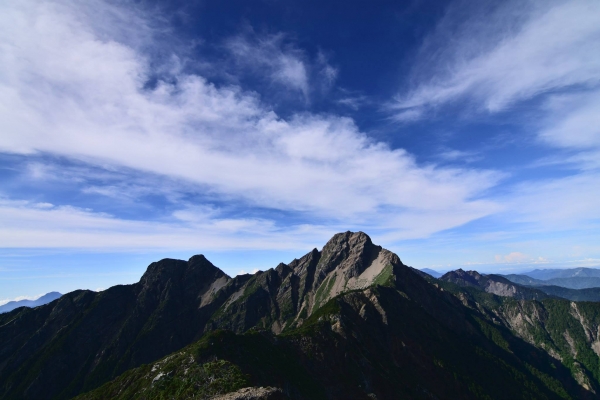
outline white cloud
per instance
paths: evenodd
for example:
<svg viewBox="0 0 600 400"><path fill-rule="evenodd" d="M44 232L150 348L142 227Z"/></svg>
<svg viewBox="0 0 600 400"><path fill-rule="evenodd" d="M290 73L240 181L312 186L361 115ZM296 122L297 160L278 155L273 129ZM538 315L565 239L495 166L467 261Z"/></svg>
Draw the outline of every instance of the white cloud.
<svg viewBox="0 0 600 400"><path fill-rule="evenodd" d="M508 254L503 256L501 255L496 255L495 258L496 262L514 263L531 262L532 258L520 252L512 252Z"/></svg>
<svg viewBox="0 0 600 400"><path fill-rule="evenodd" d="M285 35L281 34L259 36L239 35L227 41L226 47L235 57L241 65L250 67L262 70L267 69L270 79L275 82L292 89L300 91L307 100L309 97L309 74L304 53L295 47L284 46Z"/></svg>
<svg viewBox="0 0 600 400"><path fill-rule="evenodd" d="M598 150L600 146L600 90L584 93L555 95L549 98L545 105L548 116L540 133L541 139L553 145L566 148L587 150L592 149ZM600 70L598 76L600 80Z"/></svg>
<svg viewBox="0 0 600 400"><path fill-rule="evenodd" d="M505 217L510 221L532 223L545 229L564 230L576 228L583 229L595 226L600 219L600 176L594 172L586 173L571 176L524 183L515 187L508 197L503 200L510 212Z"/></svg>
<svg viewBox="0 0 600 400"><path fill-rule="evenodd" d="M301 226L281 232L271 221L256 219L239 219L223 218L204 212L194 214L195 210L178 210L169 221L143 221L119 219L107 214L67 206L48 208L39 208L37 204L20 201L0 200L0 241L2 247L13 248L33 247L38 248L77 248L154 249L158 248L179 249L204 249L208 250L231 249L299 249L313 246L309 239L317 237L325 241L333 232L317 226L313 227Z"/></svg>
<svg viewBox="0 0 600 400"><path fill-rule="evenodd" d="M243 269L239 271L236 275L244 275L249 273ZM255 274L260 271L259 270L259 269L253 269L251 273L251 274Z"/></svg>
<svg viewBox="0 0 600 400"><path fill-rule="evenodd" d="M121 172L126 180L129 171L168 178L175 184L195 185L208 192L254 206L299 212L315 220L329 220L327 231L352 226L397 230L397 238L422 237L440 230L448 229L497 211L499 206L476 198L496 183L500 176L494 172L419 166L408 152L369 139L350 119L329 115L295 115L284 121L258 101L256 96L233 86L217 87L198 76L171 69L176 78L171 82L159 81L154 89L144 87L152 72L147 54L140 51L153 43L141 43L145 38L136 36L131 45L128 32L138 23L137 11L104 12L101 31L81 7L104 8L101 0L82 7L79 2L5 1L0 6L0 118L3 122L0 151L24 154L52 154ZM40 210L25 203L19 206L12 203L2 205L2 246L78 246L102 244L108 246L198 245L199 241L191 228L120 220L109 216L67 207ZM276 55L280 67L269 71L300 90L307 88L299 56L293 51ZM275 231L274 221L218 218L201 227L223 232ZM115 194L115 186L90 186L87 193ZM57 171L36 166L31 173L39 178ZM202 246L231 246L216 238L207 237ZM259 45L273 49L278 39ZM248 56L265 57L260 48ZM182 211L174 216L191 223ZM243 41L235 45L248 52ZM310 230L323 230L317 222ZM141 21L144 31L152 24ZM260 238L247 243L251 248Z"/></svg>
<svg viewBox="0 0 600 400"><path fill-rule="evenodd" d="M338 69L331 65L326 55L320 51L314 57L310 57L307 52L297 47L288 36L282 33L272 34L257 34L251 29L247 29L244 33L228 39L225 43L225 48L233 57L237 66L244 70L252 71L256 76L262 79L266 78L272 83L289 90L301 93L305 101L309 103L312 96L316 93L327 94L334 85L338 75Z"/></svg>
<svg viewBox="0 0 600 400"><path fill-rule="evenodd" d="M516 102L534 97L540 93L567 88L574 85L593 86L600 84L600 53L597 48L600 37L600 3L594 0L577 0L579 1L509 2L505 3L490 14L473 15L471 19L460 23L459 34L448 27L456 25L457 21L443 21L442 26L429 41L436 44L430 47L442 54L443 60L431 54L422 55L421 62L415 66L415 70L424 69L433 76L426 80L419 76L416 87L408 92L398 96L395 106L400 118L407 113L411 116L427 107L436 106L464 97L470 97L480 103L483 108L493 112L501 110ZM446 19L460 19L465 15L449 12ZM438 69L423 64L433 61ZM451 50L439 52L445 46Z"/></svg>
<svg viewBox="0 0 600 400"><path fill-rule="evenodd" d="M453 149L446 149L438 154L438 158L447 161L459 161L467 163L476 161L481 160L484 156L473 151L465 151Z"/></svg>
<svg viewBox="0 0 600 400"><path fill-rule="evenodd" d="M592 0L557 1L532 1L518 2L455 2L458 6L450 9L436 31L426 41L415 65L414 88L398 95L394 104L395 119L405 121L426 117L432 109L446 105L469 104L479 112L498 113L527 100L540 100L528 107L528 112L536 117L522 123L538 136L539 143L562 150L559 154L534 162L538 167L550 164L567 166L572 176L532 180L509 189L509 195L496 199L506 206L505 220L518 223L527 222L543 228L557 230L590 227L600 215L598 201L600 182L600 76L600 2ZM521 116L514 113L509 118L518 120Z"/></svg>

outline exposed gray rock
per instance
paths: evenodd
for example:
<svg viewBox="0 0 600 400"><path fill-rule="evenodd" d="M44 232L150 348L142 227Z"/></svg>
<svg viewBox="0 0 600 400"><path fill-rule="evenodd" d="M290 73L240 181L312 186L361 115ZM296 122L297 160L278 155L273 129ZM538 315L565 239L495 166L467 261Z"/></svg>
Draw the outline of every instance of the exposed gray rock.
<svg viewBox="0 0 600 400"><path fill-rule="evenodd" d="M229 393L224 395L220 395L212 398L211 400L281 400L288 399L279 388L267 387L250 387L246 388L243 388L235 392Z"/></svg>

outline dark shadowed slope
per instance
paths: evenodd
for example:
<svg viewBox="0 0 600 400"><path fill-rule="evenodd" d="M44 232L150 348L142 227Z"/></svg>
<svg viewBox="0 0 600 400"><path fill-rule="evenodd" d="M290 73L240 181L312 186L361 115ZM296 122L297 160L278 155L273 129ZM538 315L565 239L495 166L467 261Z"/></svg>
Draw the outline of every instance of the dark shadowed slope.
<svg viewBox="0 0 600 400"><path fill-rule="evenodd" d="M34 309L20 309L0 316L0 398L50 399L68 398L109 383L89 394L88 398L160 398L182 397L187 390L208 395L234 390L243 384L280 387L290 397L300 399L326 398L330 399L387 398L588 398L591 392L578 384L563 363L511 333L506 325L495 322L485 309L481 312L402 264L398 256L373 244L366 234L347 232L335 235L320 251L316 249L299 259L264 272L230 278L200 255L187 262L167 259L150 265L138 284L114 287L100 293L81 291L70 293L50 304ZM220 367L228 377L219 388L209 386ZM171 353L180 363L157 361ZM594 390L598 381L591 381L587 389Z"/></svg>
<svg viewBox="0 0 600 400"><path fill-rule="evenodd" d="M129 372L91 393L81 396L81 400L112 398L125 399L141 399L179 391L184 399L208 397L193 397L199 393L215 393L206 375L218 362L237 372L224 384L233 390L239 385L272 386L283 388L286 395L295 399L397 399L401 398L462 399L491 398L516 399L592 398L591 394L578 385L564 366L545 352L526 343L501 326L497 326L478 313L465 307L453 296L430 285L405 267L397 266L384 285L342 293L328 301L300 326L275 336L269 332L249 331L243 335L225 331L214 331L194 344L158 362Z"/></svg>
<svg viewBox="0 0 600 400"><path fill-rule="evenodd" d="M452 282L435 280L435 284L452 293L467 306L478 311L497 324L505 327L529 343L545 351L571 370L572 376L584 387L595 393L599 393L600 371L600 302L574 302L556 297L530 301L501 296L485 292L482 288L459 281Z"/></svg>
<svg viewBox="0 0 600 400"><path fill-rule="evenodd" d="M157 359L186 345L202 336L205 324L226 297L226 293L218 290L232 280L202 256L194 256L189 262L167 259L150 265L138 284L123 286L116 286L99 293L88 291L77 291L66 294L53 303L34 309L22 308L0 316L0 397L37 399L46 398L67 398L113 378L128 369Z"/></svg>

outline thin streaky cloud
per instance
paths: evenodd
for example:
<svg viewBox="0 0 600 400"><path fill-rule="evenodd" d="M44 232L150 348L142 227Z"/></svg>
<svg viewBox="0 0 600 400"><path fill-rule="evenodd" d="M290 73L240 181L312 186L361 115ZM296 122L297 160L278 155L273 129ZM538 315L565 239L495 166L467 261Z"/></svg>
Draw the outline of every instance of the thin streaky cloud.
<svg viewBox="0 0 600 400"><path fill-rule="evenodd" d="M448 60L437 60L440 68L431 78L421 77L415 88L399 95L393 105L400 117L409 110L419 110L423 107L436 107L461 98L470 98L480 103L483 109L492 112L500 111L514 103L531 98L541 93L568 88L574 85L597 85L600 81L600 56L597 48L600 37L600 2L589 0L550 2L547 7L533 7L537 2L525 2L521 7L533 9L527 19L521 23L519 28L503 29L501 25L488 27L495 35L480 34L482 43L473 46L473 38L452 45L453 54L447 55ZM510 2L494 12L499 15L487 18L497 24L511 24L509 17L518 5L514 2ZM445 44L441 37L433 38L441 47ZM472 47L479 49L473 52Z"/></svg>

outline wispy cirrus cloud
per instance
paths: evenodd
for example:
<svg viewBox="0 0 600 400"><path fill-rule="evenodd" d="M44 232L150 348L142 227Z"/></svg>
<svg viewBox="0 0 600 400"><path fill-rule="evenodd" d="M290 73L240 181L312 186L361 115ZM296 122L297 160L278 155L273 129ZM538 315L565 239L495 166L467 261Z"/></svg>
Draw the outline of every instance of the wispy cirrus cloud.
<svg viewBox="0 0 600 400"><path fill-rule="evenodd" d="M600 101L600 87L596 90L580 93L559 94L551 96L544 105L545 110L548 114L540 133L540 137L546 142L555 146L578 150L600 150ZM600 70L598 76L600 80Z"/></svg>
<svg viewBox="0 0 600 400"><path fill-rule="evenodd" d="M336 68L331 66L327 58L322 52L318 53L314 60L310 59L306 52L299 48L282 33L272 34L258 34L250 30L248 32L229 38L225 43L225 47L232 55L238 66L249 69L263 78L267 78L273 83L294 91L301 92L306 102L310 100L311 92L318 90L328 90L334 85L338 72Z"/></svg>
<svg viewBox="0 0 600 400"><path fill-rule="evenodd" d="M271 248L276 249L295 249L308 247L307 239L312 236L325 236L331 233L323 229L319 235L319 227L306 228L301 226L282 232L272 221L248 218L233 219L222 216L218 211L200 207L176 210L169 218L161 221L129 220L118 218L109 214L70 206L56 206L52 204L23 201L0 200L0 219L3 223L0 229L0 241L2 247L15 248L130 249L154 249L161 248L175 250L181 249L230 250Z"/></svg>
<svg viewBox="0 0 600 400"><path fill-rule="evenodd" d="M432 107L437 107L459 99L469 99L485 110L495 112L502 110L516 102L529 99L543 93L570 88L574 86L594 87L600 84L600 56L597 50L597 45L600 38L600 4L592 0L548 1L508 2L498 6L487 5L461 23L455 20L465 18L464 14L451 9L437 31L429 38L415 67L414 87L398 95L393 106L397 111L398 119L405 115L417 115ZM459 1L459 7L466 6Z"/></svg>
<svg viewBox="0 0 600 400"><path fill-rule="evenodd" d="M559 154L537 162L532 154L533 163L553 162L555 168L564 167L562 175L546 172L543 178L535 177L505 190L508 194L494 197L505 206L504 219L518 224L525 221L540 228L581 227L593 225L600 214L597 200L600 164L600 119L598 111L600 107L600 2L589 0L563 1L534 1L521 2L456 2L451 5L438 27L425 41L414 65L412 79L406 89L399 93L390 105L393 120L407 123L431 117L441 108L460 110L466 115L465 121L478 120L483 115L506 113L507 119L519 122L525 129L507 135L520 142L528 141L527 134L536 139L535 146Z"/></svg>
<svg viewBox="0 0 600 400"><path fill-rule="evenodd" d="M128 33L139 21L137 10L122 8L97 14L105 16L101 30L97 29L87 8L102 9L104 1L87 2L7 1L1 5L0 116L3 121L0 152L29 155L49 154L97 167L106 167L123 174L123 182L138 174L160 176L175 185L192 186L227 201L243 203L247 207L281 210L315 221L312 232L352 227L394 230L399 238L420 237L459 225L497 211L497 204L481 199L481 193L495 184L502 176L492 171L420 166L409 153L370 139L351 119L333 115L297 114L283 120L254 94L236 86L216 86L203 77L170 67L168 79L156 79L155 63L144 49L151 45L153 34L131 40ZM2 219L12 221L12 231L4 230L3 246L28 246L34 243L53 245L74 243L121 243L153 245L157 242L175 243L166 236L182 238L191 232L181 220L170 225L146 225L63 205L43 211L28 204L5 206ZM261 65L272 58L274 65L265 69L268 77L303 92L309 90L301 53L281 46L281 38L273 37L253 42L240 38L230 44L233 50ZM275 221L217 218L201 228L218 230L227 226L233 231L278 231ZM107 185L87 184L87 194L114 195L122 186L113 182ZM335 75L321 59L322 72L333 81ZM47 227L42 233L34 229L36 217ZM18 228L18 215L34 231ZM95 226L108 237L101 241L92 231ZM152 23L144 20L140 24L154 34ZM51 236L53 228L65 234ZM79 235L80 228L90 232Z"/></svg>

